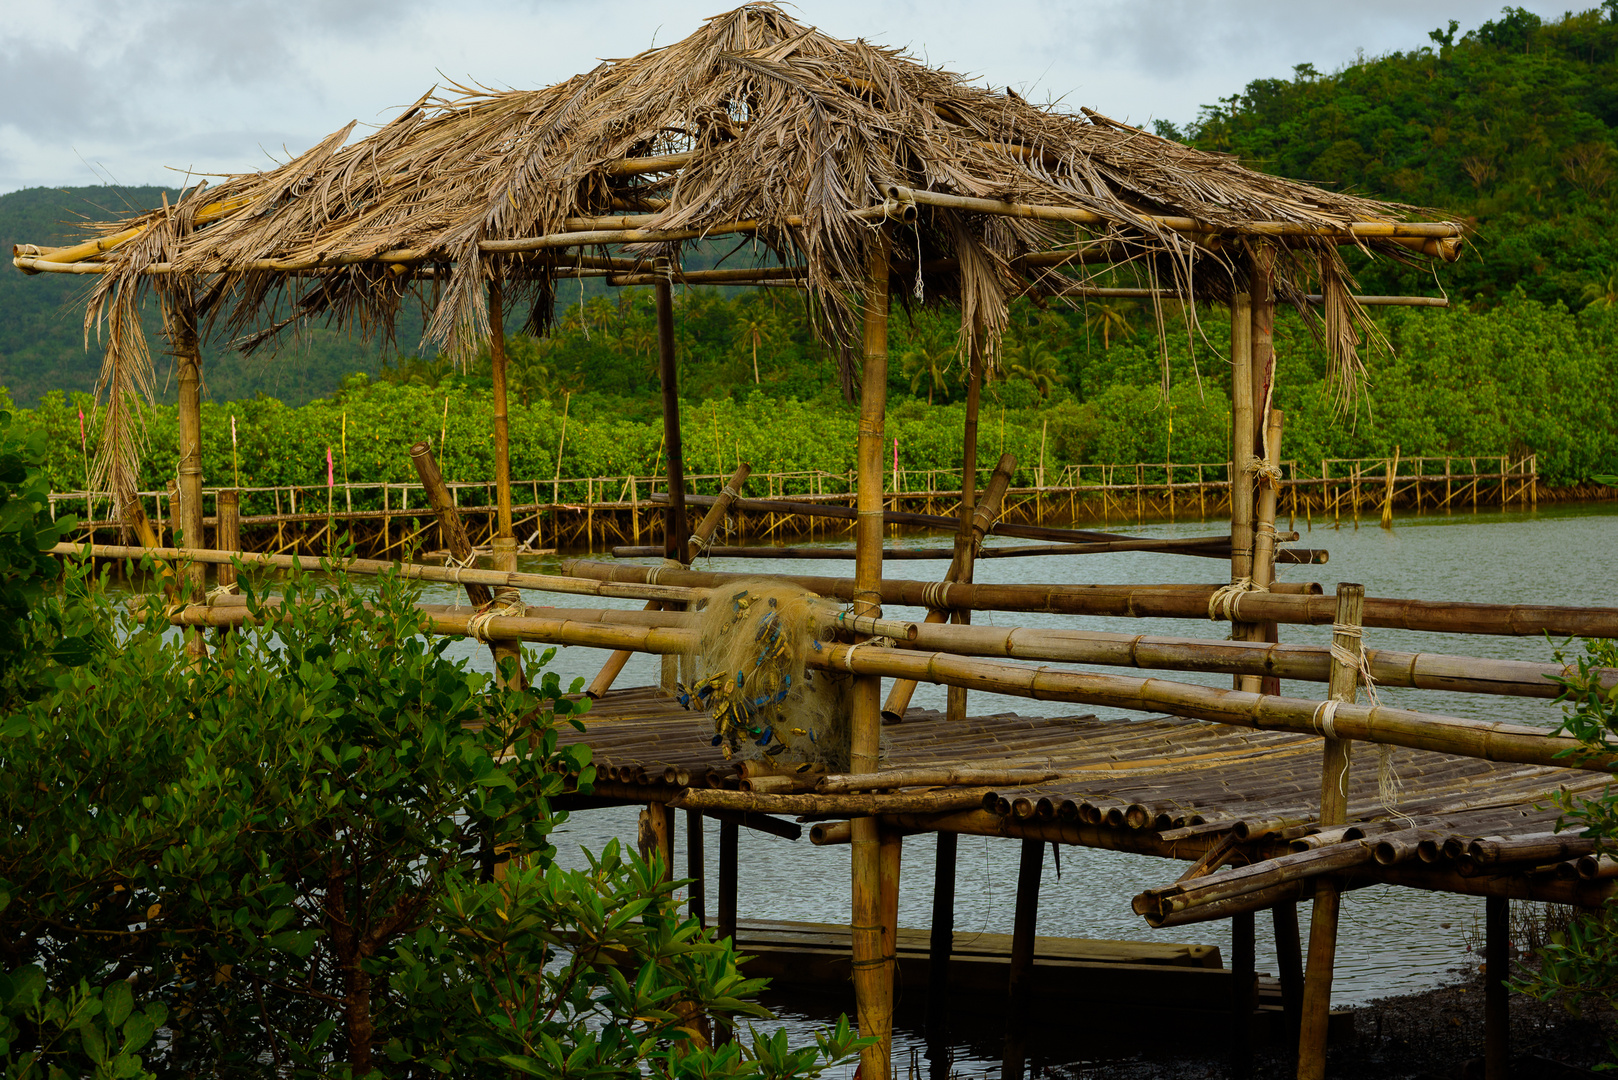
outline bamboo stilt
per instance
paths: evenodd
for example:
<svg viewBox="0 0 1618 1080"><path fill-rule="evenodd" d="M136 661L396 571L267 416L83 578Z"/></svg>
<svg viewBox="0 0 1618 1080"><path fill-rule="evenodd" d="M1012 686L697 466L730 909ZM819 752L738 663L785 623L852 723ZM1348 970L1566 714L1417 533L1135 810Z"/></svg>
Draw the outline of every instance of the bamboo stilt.
<svg viewBox="0 0 1618 1080"><path fill-rule="evenodd" d="M1038 905L1045 841L1036 839L1024 839L1021 846L1007 992L1007 1025L1001 1074L1002 1080L1023 1080L1025 1062L1029 975L1033 962Z"/></svg>
<svg viewBox="0 0 1618 1080"><path fill-rule="evenodd" d="M164 323L177 367L179 456L178 467L178 505L181 512L176 519L175 546L206 547L203 524L200 401L200 346L194 313L186 300L175 306L164 305ZM184 570L183 591L192 602L200 601L206 591L206 566L193 564ZM186 636L186 650L193 663L199 663L206 654L206 645L200 631Z"/></svg>
<svg viewBox="0 0 1618 1080"><path fill-rule="evenodd" d="M955 545L960 568L957 579L963 582L973 581L975 554L965 551L970 544L966 534L974 515L976 500L977 448L983 365L979 328L975 326L969 346L969 373L963 432L963 455L960 510L961 527L956 536ZM950 687L946 692L946 717L958 723L966 718L967 688ZM970 611L955 610L950 613L950 621L959 625L970 624Z"/></svg>
<svg viewBox="0 0 1618 1080"><path fill-rule="evenodd" d="M660 879L665 881L672 880L674 811L667 803L656 802L645 805L639 814L639 847L642 858L650 862L654 854L660 861Z"/></svg>
<svg viewBox="0 0 1618 1080"><path fill-rule="evenodd" d="M688 810L685 814L685 826L687 842L687 877L691 880L688 889L688 909L690 917L696 919L700 926L707 928L707 918L705 896L706 868L704 846L704 828L703 815L700 811Z"/></svg>
<svg viewBox="0 0 1618 1080"><path fill-rule="evenodd" d="M1235 1080L1244 1080L1251 1074L1253 1050L1253 1015L1257 1007L1256 936L1254 912L1244 912L1231 917L1232 943L1230 965L1233 979L1230 1058L1232 1075Z"/></svg>
<svg viewBox="0 0 1618 1080"><path fill-rule="evenodd" d="M955 899L957 872L958 833L937 833L936 838L935 861L929 949L929 979L927 995L926 1034L931 1072L935 1076L948 1074L949 1060L948 1042L949 1032L948 1002L949 976L955 920Z"/></svg>
<svg viewBox="0 0 1618 1080"><path fill-rule="evenodd" d="M1303 1002L1304 968L1299 919L1296 900L1289 900L1272 906L1272 926L1277 957L1278 977L1282 987L1285 1040L1290 1047L1296 1048L1301 1022Z"/></svg>
<svg viewBox="0 0 1618 1080"><path fill-rule="evenodd" d="M659 371L663 409L664 441L667 451L667 503L664 532L664 558L683 565L687 532L685 477L678 388L678 374L671 288L667 261L659 261L657 268L661 277L655 287L655 296L659 354ZM660 681L664 689L672 691L679 675L677 658L664 657Z"/></svg>
<svg viewBox="0 0 1618 1080"><path fill-rule="evenodd" d="M1507 983L1510 967L1510 899L1491 895L1485 899L1485 1047L1484 1080L1506 1080L1510 1075L1509 989Z"/></svg>
<svg viewBox="0 0 1618 1080"><path fill-rule="evenodd" d="M1273 585L1278 533L1275 527L1279 496L1280 450L1283 428L1283 416L1280 410L1269 410L1264 429L1264 466L1260 473L1261 487L1256 510L1253 570L1253 579L1256 586L1267 590ZM1272 620L1249 627L1248 636L1253 641L1278 641L1278 625ZM1252 680L1243 678L1240 689L1265 693L1280 693L1279 679ZM1273 304L1270 313L1273 322Z"/></svg>
<svg viewBox="0 0 1618 1080"><path fill-rule="evenodd" d="M853 604L855 615L880 615L885 402L887 380L888 244L885 232L872 232L864 297L862 390L858 440L856 559ZM891 1080L893 961L883 942L882 861L878 822L872 817L852 821L852 967L860 1033L875 1040L860 1053L863 1080ZM880 748L881 677L868 675L856 678L852 694L850 772L876 771Z"/></svg>
<svg viewBox="0 0 1618 1080"><path fill-rule="evenodd" d="M1329 874L1316 881L1299 1041L1298 1080L1324 1080L1331 993L1340 903L1340 886ZM1361 649L1360 625L1364 599L1363 585L1340 583L1337 589L1337 615L1333 637L1333 656L1329 702L1354 703L1359 676ZM1331 717L1334 707L1327 704L1321 725L1326 731L1320 822L1322 827L1342 825L1347 821L1347 784L1351 761L1352 743L1336 737Z"/></svg>
<svg viewBox="0 0 1618 1080"><path fill-rule="evenodd" d="M507 357L505 345L502 285L497 279L490 281L488 289L496 496L497 508L497 532L491 543L495 569L516 572L517 546L513 530L507 392ZM521 688L524 684L520 646L506 642L491 645L498 684ZM502 603L521 603L521 595L514 589L507 588L496 591L494 599Z"/></svg>

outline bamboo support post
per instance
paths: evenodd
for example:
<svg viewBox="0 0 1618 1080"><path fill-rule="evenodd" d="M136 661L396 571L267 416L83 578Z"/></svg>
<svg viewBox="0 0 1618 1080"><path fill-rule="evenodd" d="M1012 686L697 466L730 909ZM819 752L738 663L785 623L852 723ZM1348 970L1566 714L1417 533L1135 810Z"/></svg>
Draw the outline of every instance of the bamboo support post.
<svg viewBox="0 0 1618 1080"><path fill-rule="evenodd" d="M1304 990L1304 961L1296 899L1289 899L1271 906L1272 929L1277 957L1278 978L1282 988L1285 1043L1295 1049L1301 1025Z"/></svg>
<svg viewBox="0 0 1618 1080"><path fill-rule="evenodd" d="M970 581L977 549L1000 512L1000 507L1016 467L1015 455L1005 454L1001 458L981 500L975 504L970 520L963 523L962 535L958 535L953 561L944 578L946 584ZM914 680L895 680L882 711L882 718L891 723L901 722L917 686ZM924 622L940 625L950 618L948 608L930 606ZM956 688L962 691L960 710L964 720L964 688Z"/></svg>
<svg viewBox="0 0 1618 1080"><path fill-rule="evenodd" d="M1280 476L1280 447L1283 429L1283 415L1280 410L1269 410L1264 432L1264 464L1258 471L1260 487L1255 516L1254 554L1252 571L1255 587L1267 591L1273 585L1277 546L1276 522ZM1278 640L1278 623L1267 621L1248 627L1248 638L1255 641ZM1243 678L1240 688L1256 692L1279 693L1279 680Z"/></svg>
<svg viewBox="0 0 1618 1080"><path fill-rule="evenodd" d="M961 482L960 525L955 538L955 561L960 566L955 579L963 582L972 582L975 571L976 544L972 544L968 535L976 506L977 448L983 367L981 325L975 322L968 348L968 382L963 429L963 457ZM953 722L963 722L967 714L967 688L951 687L946 689L946 717ZM950 612L950 622L959 625L970 624L971 611L955 610Z"/></svg>
<svg viewBox="0 0 1618 1080"><path fill-rule="evenodd" d="M1253 465L1255 461L1253 333L1250 293L1244 291L1233 294L1230 305L1231 333L1231 361L1232 447L1229 480L1231 523L1231 584L1241 586L1251 585L1253 572L1254 510ZM1252 640L1257 627L1247 624L1233 624L1231 635L1234 640ZM1234 680L1235 689L1247 689L1241 676Z"/></svg>
<svg viewBox="0 0 1618 1080"><path fill-rule="evenodd" d="M1013 934L1009 964L1006 1011L1007 1021L1001 1080L1021 1080L1024 1074L1030 977L1033 960L1045 841L1040 839L1024 839L1021 846L1014 915Z"/></svg>
<svg viewBox="0 0 1618 1080"><path fill-rule="evenodd" d="M507 359L504 329L503 288L497 277L488 286L493 415L497 529L491 544L495 569L513 572L517 570L517 545L513 529L507 389ZM520 646L507 642L491 643L497 683L520 688L524 684ZM521 596L515 589L503 588L496 591L494 598L502 604L521 603Z"/></svg>
<svg viewBox="0 0 1618 1080"><path fill-rule="evenodd" d="M1502 896L1490 896L1485 899L1485 1047L1484 1080L1507 1080L1510 1074L1509 1014L1509 990L1507 981L1510 968L1510 900Z"/></svg>
<svg viewBox="0 0 1618 1080"><path fill-rule="evenodd" d="M668 262L660 259L655 267L660 277L655 287L656 322L658 335L659 371L663 413L664 439L667 455L666 478L667 500L664 533L664 558L685 565L687 527L685 478L678 385L678 373L672 295ZM678 679L678 658L665 657L662 665L661 684L665 690L672 690Z"/></svg>
<svg viewBox="0 0 1618 1080"><path fill-rule="evenodd" d="M1323 704L1321 725L1325 733L1320 822L1322 827L1339 826L1347 822L1347 785L1351 765L1352 743L1337 736L1332 723L1337 703L1354 704L1359 677L1362 647L1361 627L1364 598L1363 585L1340 582L1337 588L1337 613L1333 636L1333 659L1328 701ZM1315 887L1298 1052L1298 1080L1324 1080L1330 1000L1341 899L1340 885L1330 875L1320 877Z"/></svg>
<svg viewBox="0 0 1618 1080"><path fill-rule="evenodd" d="M706 868L704 846L704 827L703 814L696 810L687 810L685 816L687 863L687 877L691 880L688 889L688 910L690 917L696 920L700 926L707 928L705 896Z"/></svg>
<svg viewBox="0 0 1618 1080"><path fill-rule="evenodd" d="M216 511L215 548L224 551L235 551L241 548L240 536L239 492L234 489L222 489L216 493ZM219 564L216 573L216 583L223 588L234 588L237 578L237 570L234 564Z"/></svg>
<svg viewBox="0 0 1618 1080"><path fill-rule="evenodd" d="M178 395L178 503L180 511L174 531L176 546L205 548L202 488L200 399L200 346L195 316L188 299L164 305L164 323L176 364ZM182 591L191 602L200 601L206 592L206 566L193 562L183 572ZM186 650L193 663L198 663L207 653L202 631L186 636Z"/></svg>
<svg viewBox="0 0 1618 1080"><path fill-rule="evenodd" d="M674 810L669 804L661 802L651 802L642 807L638 820L639 846L641 857L650 863L654 855L659 861L660 880L667 881L672 879Z"/></svg>
<svg viewBox="0 0 1618 1080"><path fill-rule="evenodd" d="M1230 969L1232 974L1230 1059L1232 1076L1238 1080L1245 1080L1251 1074L1253 1053L1253 1018L1257 1006L1256 937L1255 914L1249 911L1235 914L1231 920L1231 946Z"/></svg>
<svg viewBox="0 0 1618 1080"><path fill-rule="evenodd" d="M936 833L935 864L931 913L926 1023L927 1054L934 1074L948 1075L949 1057L948 1047L949 1019L948 999L955 918L955 897L957 878L958 834L951 832Z"/></svg>
<svg viewBox="0 0 1618 1080"><path fill-rule="evenodd" d="M863 301L863 358L857 456L855 581L852 599L855 615L879 616L881 612L883 493L889 291L888 286L889 246L886 234L878 229L871 234ZM874 1041L860 1052L862 1080L891 1080L893 957L885 952L882 858L879 823L870 816L851 823L852 905L852 968L860 1033ZM852 693L850 771L858 774L877 770L880 750L881 676L856 676Z"/></svg>

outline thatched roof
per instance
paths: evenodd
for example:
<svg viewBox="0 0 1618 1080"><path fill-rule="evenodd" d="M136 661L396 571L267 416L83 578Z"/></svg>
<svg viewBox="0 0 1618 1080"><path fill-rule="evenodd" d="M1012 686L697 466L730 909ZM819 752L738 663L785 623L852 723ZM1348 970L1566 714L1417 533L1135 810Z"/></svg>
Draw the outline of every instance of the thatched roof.
<svg viewBox="0 0 1618 1080"><path fill-rule="evenodd" d="M1245 169L1233 157L1194 150L1089 112L1076 114L978 86L889 49L831 38L760 2L715 17L682 42L611 62L547 89L499 91L467 88L427 96L367 137L350 143L353 123L281 167L193 190L174 207L88 227L110 250L79 249L107 270L93 295L86 324L110 318L107 382L115 396L135 390L148 364L131 305L144 285L237 332L322 317L384 334L413 289L431 311L427 337L462 356L487 335L486 280L499 276L509 298L526 295L540 329L550 317L555 279L627 215L639 231L609 237L643 241L617 254L671 254L703 234L748 231L784 262L803 266L811 297L840 324L851 327L871 236L883 219L892 220L893 272L910 286L920 258L925 299L957 303L994 350L1011 296L1036 286L1049 292L1083 282L1087 261L1054 267L1049 252L1087 248L1136 263L1148 282L1216 300L1244 286L1248 245L1261 239L1278 247L1277 294L1300 304L1306 291L1344 296L1339 243L1410 259L1459 227L1394 235L1411 208L1329 191ZM947 196L993 199L1049 209L1040 217L984 213ZM1348 302L1331 337L1344 362L1353 364L1355 310Z"/></svg>

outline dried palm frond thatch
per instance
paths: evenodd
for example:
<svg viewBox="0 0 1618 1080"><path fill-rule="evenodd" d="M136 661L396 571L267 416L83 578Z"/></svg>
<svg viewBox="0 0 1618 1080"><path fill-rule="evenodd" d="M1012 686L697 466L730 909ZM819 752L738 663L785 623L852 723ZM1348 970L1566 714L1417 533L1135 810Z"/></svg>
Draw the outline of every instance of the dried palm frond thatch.
<svg viewBox="0 0 1618 1080"><path fill-rule="evenodd" d="M964 334L977 334L991 364L1011 297L1033 289L1054 291L1084 283L1084 261L1056 265L1050 254L1103 245L1179 294L1219 300L1240 289L1250 245L1275 243L1278 296L1303 296L1302 279L1319 277L1329 294L1327 331L1340 372L1354 372L1357 312L1339 285L1345 272L1338 250L1354 223L1395 223L1411 208L1334 192L1244 169L1233 157L1194 150L1091 112L1041 107L869 43L832 38L761 2L715 17L681 42L611 62L546 89L501 91L459 86L426 96L371 134L352 142L352 123L278 168L191 191L177 207L90 228L102 243L133 236L95 255L111 265L93 295L87 319L120 327L145 280L196 293L197 315L257 344L287 326L318 317L385 336L411 294L428 308L427 339L464 358L488 332L485 281L498 272L510 301L527 299L536 329L549 321L556 279L590 246L649 261L710 234L749 232L780 259L806 267L806 285L827 326L854 326L869 231L891 222L896 280L921 280L920 297L961 307ZM149 379L146 355L127 333L111 334L103 383L115 394L133 394ZM1067 217L1014 216L935 201L944 196L1061 208ZM1394 258L1413 258L1411 241L1359 230L1351 242ZM101 467L120 487L132 460L120 434Z"/></svg>

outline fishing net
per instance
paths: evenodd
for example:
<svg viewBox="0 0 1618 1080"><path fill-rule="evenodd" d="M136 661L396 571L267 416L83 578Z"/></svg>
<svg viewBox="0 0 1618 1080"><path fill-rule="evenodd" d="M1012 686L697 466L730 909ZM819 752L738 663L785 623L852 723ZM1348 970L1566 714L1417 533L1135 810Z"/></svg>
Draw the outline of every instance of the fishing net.
<svg viewBox="0 0 1618 1080"><path fill-rule="evenodd" d="M805 589L777 581L743 581L712 592L699 614L697 651L687 657L691 683L678 686L678 699L686 708L709 711L715 725L714 745L721 747L726 758L767 758L777 765L807 768L818 763L833 772L846 772L849 764L849 675L806 668L805 660L831 634L830 605Z"/></svg>

